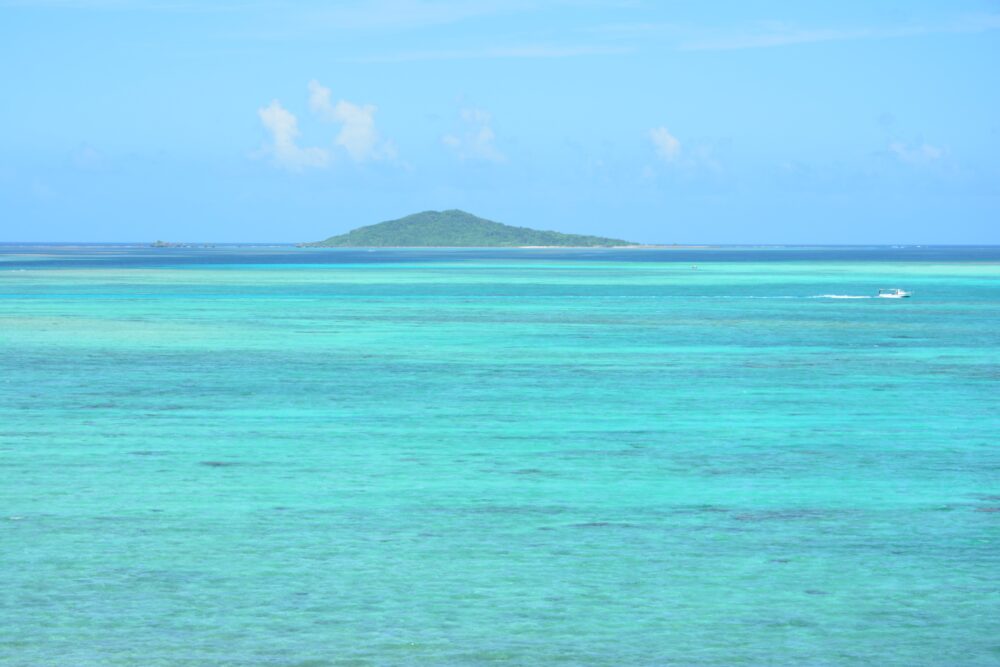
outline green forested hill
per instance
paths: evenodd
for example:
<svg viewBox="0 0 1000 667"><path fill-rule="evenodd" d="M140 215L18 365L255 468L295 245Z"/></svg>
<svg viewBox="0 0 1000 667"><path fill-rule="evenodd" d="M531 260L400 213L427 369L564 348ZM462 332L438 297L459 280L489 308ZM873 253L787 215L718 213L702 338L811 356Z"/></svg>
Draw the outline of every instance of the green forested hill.
<svg viewBox="0 0 1000 667"><path fill-rule="evenodd" d="M348 233L305 245L315 247L504 247L537 246L590 247L635 245L624 240L537 230L507 225L483 219L460 210L426 211L401 218L355 229Z"/></svg>

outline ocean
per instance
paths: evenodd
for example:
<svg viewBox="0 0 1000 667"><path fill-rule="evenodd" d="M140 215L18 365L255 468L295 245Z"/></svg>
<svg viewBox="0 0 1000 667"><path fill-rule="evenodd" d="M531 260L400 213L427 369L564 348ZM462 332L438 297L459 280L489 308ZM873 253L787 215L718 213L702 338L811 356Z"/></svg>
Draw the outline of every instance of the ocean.
<svg viewBox="0 0 1000 667"><path fill-rule="evenodd" d="M1000 663L1000 247L711 248L624 250L326 250L285 247L151 248L121 245L0 246L0 665L183 665L777 665L986 666ZM912 290L910 299L870 299L879 287Z"/></svg>

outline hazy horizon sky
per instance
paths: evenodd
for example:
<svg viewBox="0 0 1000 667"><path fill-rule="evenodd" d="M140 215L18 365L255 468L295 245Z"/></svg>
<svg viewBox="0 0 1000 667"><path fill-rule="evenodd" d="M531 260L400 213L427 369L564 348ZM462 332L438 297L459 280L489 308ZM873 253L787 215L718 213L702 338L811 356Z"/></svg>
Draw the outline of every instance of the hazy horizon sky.
<svg viewBox="0 0 1000 667"><path fill-rule="evenodd" d="M223 0L0 0L0 58L5 104L0 107L0 241L308 241L426 209L458 208L508 224L664 243L1000 243L1000 1L768 2L696 3L594 0L531 1L363 0L336 3Z"/></svg>

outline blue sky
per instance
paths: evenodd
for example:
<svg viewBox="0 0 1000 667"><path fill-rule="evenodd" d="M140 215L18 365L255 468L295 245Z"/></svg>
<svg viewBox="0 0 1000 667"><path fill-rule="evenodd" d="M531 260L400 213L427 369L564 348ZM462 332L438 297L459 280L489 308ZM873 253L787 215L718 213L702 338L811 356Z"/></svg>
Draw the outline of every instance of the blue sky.
<svg viewBox="0 0 1000 667"><path fill-rule="evenodd" d="M0 0L0 241L303 241L425 209L461 208L504 223L668 243L1000 243L1000 1L811 3L746 1L709 3L593 0L359 0L321 3L226 0Z"/></svg>

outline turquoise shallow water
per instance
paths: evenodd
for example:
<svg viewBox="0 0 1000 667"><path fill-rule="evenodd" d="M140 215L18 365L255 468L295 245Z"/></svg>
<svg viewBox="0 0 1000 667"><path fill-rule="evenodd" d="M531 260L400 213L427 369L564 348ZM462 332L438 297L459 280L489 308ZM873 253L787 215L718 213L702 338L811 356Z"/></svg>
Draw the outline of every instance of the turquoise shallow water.
<svg viewBox="0 0 1000 667"><path fill-rule="evenodd" d="M810 254L663 255L580 253L322 253L285 249L247 251L0 250L0 665L63 665L994 665L1000 664L1000 249L976 257ZM825 298L899 286L917 293L907 301Z"/></svg>

